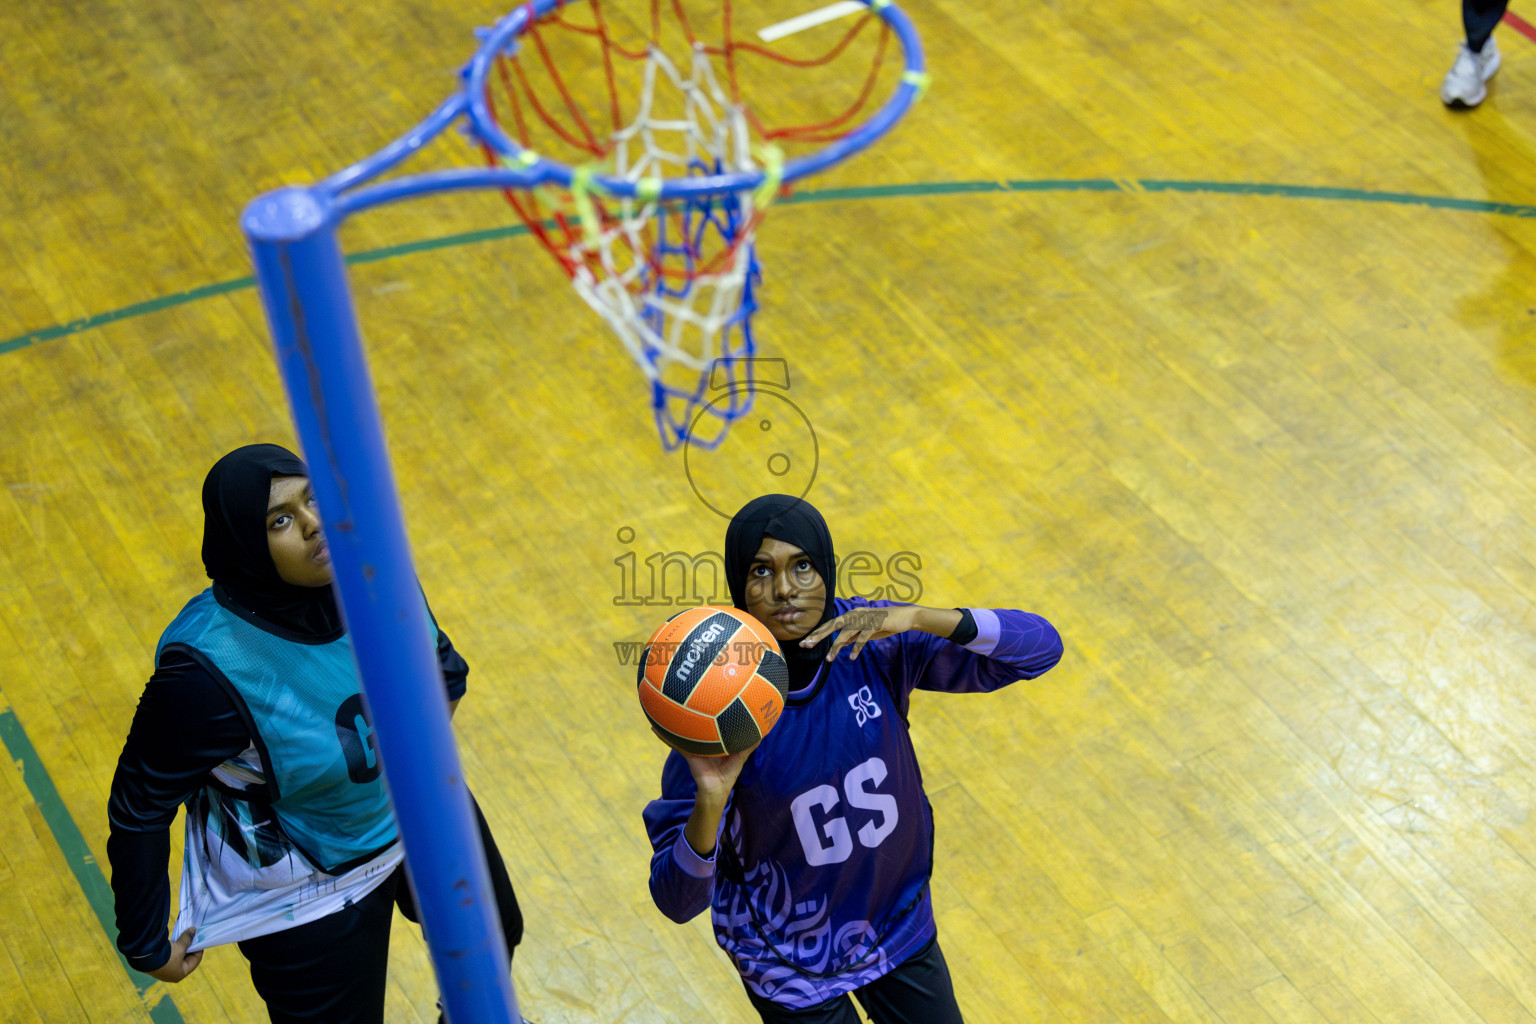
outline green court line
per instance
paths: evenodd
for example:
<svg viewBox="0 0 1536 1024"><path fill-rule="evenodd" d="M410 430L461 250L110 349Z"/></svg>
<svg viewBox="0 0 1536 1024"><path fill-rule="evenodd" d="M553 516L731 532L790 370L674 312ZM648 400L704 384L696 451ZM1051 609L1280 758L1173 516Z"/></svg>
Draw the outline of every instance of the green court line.
<svg viewBox="0 0 1536 1024"><path fill-rule="evenodd" d="M110 887L17 717L10 708L0 708L0 738L13 761L20 766L25 784L95 915L108 937L116 940L114 900ZM165 994L150 1010L151 1020L158 1024L181 1024L183 1018L170 997ZM146 991L157 984L156 979L132 969L118 952L120 962L142 998L146 998Z"/></svg>
<svg viewBox="0 0 1536 1024"><path fill-rule="evenodd" d="M1341 188L1254 183L1230 183L1175 181L1148 179L1136 183L1147 192L1205 192L1221 194L1274 196L1291 198L1395 204L1485 213L1524 218L1536 217L1536 206L1455 198Z"/></svg>
<svg viewBox="0 0 1536 1024"><path fill-rule="evenodd" d="M934 182L795 191L780 201L784 205L888 198L1024 192L1165 192L1263 196L1330 201L1383 203L1527 218L1536 217L1536 206L1333 187L1146 179L1040 179L1024 180ZM20 763L25 783L106 935L116 938L114 903L108 884L14 712L0 706L0 737L13 760ZM254 277L248 276L191 289L0 341L0 355L119 321L254 287ZM365 251L345 257L348 264L362 264L429 251L529 234L527 227L516 225L456 234ZM149 1011L154 1024L182 1024L183 1019L171 998L165 994ZM119 959L142 997L156 981L130 968L119 952Z"/></svg>
<svg viewBox="0 0 1536 1024"><path fill-rule="evenodd" d="M249 276L229 281L207 285L73 321L29 333L0 343L0 354L87 330L110 323L254 286L254 277Z"/></svg>
<svg viewBox="0 0 1536 1024"><path fill-rule="evenodd" d="M110 323L187 304L219 295L254 287L255 281L253 275L208 285L146 301L103 314L99 314L29 333L0 343L0 354L74 334ZM414 253L527 234L529 229L521 225L458 234L372 250L346 256L348 265L368 263Z"/></svg>
<svg viewBox="0 0 1536 1024"><path fill-rule="evenodd" d="M796 191L780 201L782 205L889 198L1025 192L1167 192L1257 196L1415 206L1525 218L1536 218L1536 206L1404 193L1318 186L1149 179L1041 179L1023 180L933 182ZM206 285L24 334L0 343L0 355L122 320L253 287L254 277L247 277ZM519 225L456 234L360 252L346 257L348 264L362 264L434 250L525 235L529 229Z"/></svg>

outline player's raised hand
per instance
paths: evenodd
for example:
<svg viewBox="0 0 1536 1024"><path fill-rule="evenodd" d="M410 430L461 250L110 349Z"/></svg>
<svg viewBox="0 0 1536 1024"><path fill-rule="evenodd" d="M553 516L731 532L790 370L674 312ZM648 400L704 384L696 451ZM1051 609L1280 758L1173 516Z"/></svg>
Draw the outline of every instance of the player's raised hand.
<svg viewBox="0 0 1536 1024"><path fill-rule="evenodd" d="M747 749L725 756L698 756L679 752L687 763L698 790L698 798L722 804L733 788L747 759L756 748L755 744Z"/></svg>
<svg viewBox="0 0 1536 1024"><path fill-rule="evenodd" d="M170 959L158 969L148 972L153 978L170 983L177 983L183 980L197 968L204 954L202 950L188 954L187 950L194 938L196 927L187 929L179 938L173 941Z"/></svg>
<svg viewBox="0 0 1536 1024"><path fill-rule="evenodd" d="M857 607L822 624L800 641L801 647L813 647L832 631L838 631L825 660L833 661L842 647L853 644L850 659L855 661L867 642L915 629L943 637L949 637L962 620L958 609L937 609L914 605L894 605L883 607Z"/></svg>
<svg viewBox="0 0 1536 1024"><path fill-rule="evenodd" d="M840 649L852 643L851 660L856 660L863 648L869 641L893 635L915 627L917 606L894 606L874 608L862 607L852 609L822 624L800 641L801 647L813 647L832 631L838 632L825 659L830 662L835 659Z"/></svg>

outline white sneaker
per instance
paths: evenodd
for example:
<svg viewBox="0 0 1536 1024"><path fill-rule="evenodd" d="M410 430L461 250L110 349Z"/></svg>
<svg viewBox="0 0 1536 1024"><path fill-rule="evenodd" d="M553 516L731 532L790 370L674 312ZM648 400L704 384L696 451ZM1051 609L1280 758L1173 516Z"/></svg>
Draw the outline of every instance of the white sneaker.
<svg viewBox="0 0 1536 1024"><path fill-rule="evenodd" d="M1495 41L1491 36L1480 52L1474 52L1463 42L1453 66L1444 79L1441 91L1441 99L1447 106L1472 108L1481 103L1487 95L1485 83L1493 76L1500 66L1501 58Z"/></svg>

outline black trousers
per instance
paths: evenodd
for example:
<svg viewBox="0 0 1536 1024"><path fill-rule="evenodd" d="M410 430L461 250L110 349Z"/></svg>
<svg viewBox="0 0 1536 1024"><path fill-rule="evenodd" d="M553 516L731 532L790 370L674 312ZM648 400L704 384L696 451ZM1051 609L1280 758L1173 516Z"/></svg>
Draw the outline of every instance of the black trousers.
<svg viewBox="0 0 1536 1024"><path fill-rule="evenodd" d="M318 921L239 943L239 948L249 961L253 985L266 1003L272 1024L379 1024L383 1021L390 928L397 903L406 919L419 923L419 915L403 866L364 899ZM503 860L477 804L474 809L487 858L492 885L509 954L522 938L522 915Z"/></svg>
<svg viewBox="0 0 1536 1024"><path fill-rule="evenodd" d="M963 1024L947 966L936 938L889 973L852 993L874 1024ZM765 1024L860 1024L853 1002L845 995L805 1009L788 1010L749 991L748 996Z"/></svg>
<svg viewBox="0 0 1536 1024"><path fill-rule="evenodd" d="M1508 0L1463 0L1462 6L1464 27L1468 46L1474 51L1480 52L1506 11Z"/></svg>

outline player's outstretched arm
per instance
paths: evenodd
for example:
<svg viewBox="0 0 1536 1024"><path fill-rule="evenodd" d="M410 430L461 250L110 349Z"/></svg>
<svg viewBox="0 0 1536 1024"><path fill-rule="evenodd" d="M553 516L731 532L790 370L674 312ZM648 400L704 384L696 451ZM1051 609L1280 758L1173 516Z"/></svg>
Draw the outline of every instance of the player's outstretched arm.
<svg viewBox="0 0 1536 1024"><path fill-rule="evenodd" d="M1020 679L1033 679L1056 666L1065 652L1060 634L1048 620L1037 614L1014 609L967 608L975 623L975 635L964 644L938 641L925 643L913 649L903 665L903 687L959 693L993 691Z"/></svg>
<svg viewBox="0 0 1536 1024"><path fill-rule="evenodd" d="M1055 666L1063 656L1063 640L1054 626L1041 615L1017 610L970 607L963 609L936 609L893 602L838 599L842 613L819 627L804 639L816 643L834 630L840 630L834 649L853 642L855 652L871 641L896 636L895 642L880 646L896 694L903 702L913 688L959 693L994 691L1020 679L1033 679Z"/></svg>

